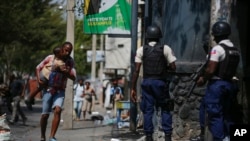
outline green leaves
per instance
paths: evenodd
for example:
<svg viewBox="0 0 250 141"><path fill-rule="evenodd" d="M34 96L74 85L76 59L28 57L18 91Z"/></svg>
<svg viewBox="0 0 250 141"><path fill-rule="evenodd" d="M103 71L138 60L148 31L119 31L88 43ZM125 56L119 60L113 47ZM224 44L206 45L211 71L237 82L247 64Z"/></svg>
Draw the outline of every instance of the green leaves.
<svg viewBox="0 0 250 141"><path fill-rule="evenodd" d="M81 76L86 75L91 72L91 64L89 63L87 63L87 50L91 50L92 38L92 36L88 34L84 34L83 31L83 21L81 20L77 20L75 23L75 43L74 52L74 56L77 72L77 74ZM81 44L83 47L85 48L81 48Z"/></svg>
<svg viewBox="0 0 250 141"><path fill-rule="evenodd" d="M33 73L37 64L47 55L52 53L52 48L56 47L64 42L66 33L66 21L62 17L63 11L57 10L57 4L52 4L50 0L10 0L12 1L4 0L0 0L0 33L0 65L5 67L0 68L0 71L9 73L14 70L29 73ZM0 74L0 76L4 74Z"/></svg>

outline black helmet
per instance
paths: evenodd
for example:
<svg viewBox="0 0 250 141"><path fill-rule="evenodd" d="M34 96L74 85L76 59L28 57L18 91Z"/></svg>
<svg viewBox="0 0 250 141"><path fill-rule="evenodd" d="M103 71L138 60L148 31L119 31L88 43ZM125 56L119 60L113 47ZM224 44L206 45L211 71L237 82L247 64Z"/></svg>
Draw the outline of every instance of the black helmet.
<svg viewBox="0 0 250 141"><path fill-rule="evenodd" d="M231 34L231 28L229 24L226 22L220 21L218 22L217 22L213 25L212 30L212 35L216 36L229 35Z"/></svg>
<svg viewBox="0 0 250 141"><path fill-rule="evenodd" d="M146 38L161 38L162 36L162 34L160 28L158 26L152 25L154 26L148 26L146 36Z"/></svg>

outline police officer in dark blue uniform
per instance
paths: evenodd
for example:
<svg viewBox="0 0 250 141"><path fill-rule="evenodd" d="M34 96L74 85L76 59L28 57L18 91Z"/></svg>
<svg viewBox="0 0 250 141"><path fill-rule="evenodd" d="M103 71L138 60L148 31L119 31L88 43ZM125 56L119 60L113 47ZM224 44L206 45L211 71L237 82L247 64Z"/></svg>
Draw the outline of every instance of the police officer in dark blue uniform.
<svg viewBox="0 0 250 141"><path fill-rule="evenodd" d="M146 141L153 141L152 135L154 131L154 127L153 125L152 118L154 114L154 109L156 105L160 107L162 112L162 128L165 133L165 141L171 141L172 127L172 116L170 112L168 100L170 98L168 90L168 84L166 82L168 71L175 71L176 67L175 64L176 58L173 53L172 49L167 45L163 45L159 43L159 40L162 36L161 30L158 26L152 25L147 28L146 36L147 44L137 49L135 60L135 70L133 73L131 93L131 100L135 103L137 98L136 93L136 86L141 66L143 66L143 80L141 84L142 93L142 97L140 105L141 111L143 112L144 122L144 126L143 126L146 137Z"/></svg>
<svg viewBox="0 0 250 141"><path fill-rule="evenodd" d="M228 38L231 33L231 27L227 22L219 21L214 24L212 28L212 35L214 36L214 40L217 44L212 48L208 57L208 61L207 65L205 69L205 73L197 80L197 86L203 86L208 80L206 91L201 104L200 111L200 117L201 135L195 141L200 141L204 140L205 115L207 112L207 121L206 122L211 133L214 141L221 141L229 136L229 126L233 123L232 119L232 115L230 115L230 111L232 103L232 101L236 99L236 95L238 90L234 83L232 79L236 74L237 68L240 58L240 54L238 50Z"/></svg>

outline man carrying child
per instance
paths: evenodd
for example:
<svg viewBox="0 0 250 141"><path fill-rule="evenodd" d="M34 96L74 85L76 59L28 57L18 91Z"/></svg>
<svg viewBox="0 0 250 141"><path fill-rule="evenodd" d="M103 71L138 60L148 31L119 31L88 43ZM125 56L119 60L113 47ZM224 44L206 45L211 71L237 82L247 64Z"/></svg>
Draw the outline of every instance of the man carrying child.
<svg viewBox="0 0 250 141"><path fill-rule="evenodd" d="M53 109L54 117L52 120L51 130L49 138L49 141L56 141L55 135L57 131L60 122L62 109L63 104L65 96L65 91L67 80L68 78L74 81L76 77L76 72L74 68L74 62L72 57L70 57L71 51L72 53L73 46L70 42L66 42L62 45L61 50L61 52L58 58L53 55L50 55L45 58L36 68L36 73L37 79L40 85L44 86L43 89L43 94L42 113L40 121L41 131L41 141L45 141L46 139L46 134L45 136L46 131L47 123L50 113ZM46 85L42 79L40 73L43 69L45 67L50 68L50 69L47 86ZM60 61L61 65L56 65L59 64ZM62 59L64 63L61 62L62 61Z"/></svg>

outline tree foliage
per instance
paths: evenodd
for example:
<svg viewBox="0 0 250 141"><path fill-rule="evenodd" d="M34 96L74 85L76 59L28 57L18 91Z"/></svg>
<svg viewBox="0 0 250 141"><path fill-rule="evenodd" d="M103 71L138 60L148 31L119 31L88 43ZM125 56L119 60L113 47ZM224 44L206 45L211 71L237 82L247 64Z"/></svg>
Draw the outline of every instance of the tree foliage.
<svg viewBox="0 0 250 141"><path fill-rule="evenodd" d="M51 54L53 48L60 45L65 41L66 29L66 22L62 15L66 12L65 10L59 11L61 10L57 9L58 5L56 2L52 3L53 0L14 0L10 1L6 0L1 0L0 5L0 27L0 65L2 66L0 69L0 80L4 76L8 76L10 72L16 71L22 74L24 73L33 74L35 70L36 65L49 54ZM75 34L74 57L78 76L85 76L91 72L91 63L87 62L87 57L86 52L92 48L92 36L88 34L83 34L83 21L80 19L76 19L75 26ZM98 38L97 45L98 49L99 40ZM80 48L82 44L85 48Z"/></svg>
<svg viewBox="0 0 250 141"><path fill-rule="evenodd" d="M75 27L75 45L74 52L75 50L74 57L76 63L76 67L77 73L79 76L86 76L90 74L91 72L91 62L87 62L87 52L88 50L92 50L92 34L86 34L82 31L84 31L83 26L83 20L76 20ZM100 38L101 37L97 36L96 47L97 51L100 47ZM96 66L96 71L97 71L99 67L99 63L97 63Z"/></svg>
<svg viewBox="0 0 250 141"><path fill-rule="evenodd" d="M66 27L65 25L66 23L62 16L62 11L57 10L57 4L50 2L53 0L10 0L0 0L0 33L0 65L2 66L0 72L1 72L0 76L3 77L4 75L14 71L29 73L33 73L37 64L48 54L52 53L52 48L62 44L65 38Z"/></svg>
<svg viewBox="0 0 250 141"><path fill-rule="evenodd" d="M77 73L79 76L86 76L89 72L90 74L91 68L91 64L87 62L87 50L91 50L92 38L92 36L88 34L84 34L83 29L83 21L81 20L77 20L75 24L75 45L74 52L75 50L74 58L76 63L76 67Z"/></svg>

